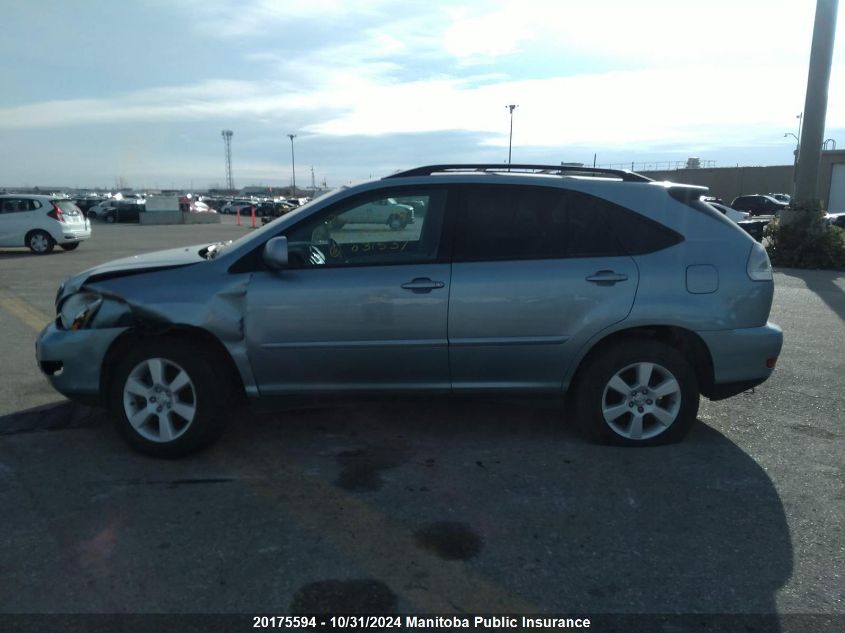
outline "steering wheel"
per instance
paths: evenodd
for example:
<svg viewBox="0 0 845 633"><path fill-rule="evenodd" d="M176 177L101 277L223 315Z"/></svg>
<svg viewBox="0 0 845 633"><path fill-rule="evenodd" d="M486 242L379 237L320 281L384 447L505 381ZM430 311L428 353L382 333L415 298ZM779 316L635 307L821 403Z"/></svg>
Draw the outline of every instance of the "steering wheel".
<svg viewBox="0 0 845 633"><path fill-rule="evenodd" d="M341 261L348 264L348 258L340 245L334 239L328 238L328 253L314 244L308 245L308 261L311 266L321 266L331 261Z"/></svg>
<svg viewBox="0 0 845 633"><path fill-rule="evenodd" d="M349 261L344 250L337 241L330 237L328 238L329 250L329 255L331 259L339 259L346 264Z"/></svg>

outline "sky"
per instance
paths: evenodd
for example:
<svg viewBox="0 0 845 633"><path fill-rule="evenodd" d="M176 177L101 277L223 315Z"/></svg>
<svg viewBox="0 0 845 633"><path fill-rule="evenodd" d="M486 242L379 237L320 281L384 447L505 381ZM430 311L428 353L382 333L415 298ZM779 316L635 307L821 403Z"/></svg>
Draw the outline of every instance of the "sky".
<svg viewBox="0 0 845 633"><path fill-rule="evenodd" d="M423 164L507 161L511 104L519 105L513 113L512 161L516 163L577 163L660 168L694 156L718 166L791 164L798 126L804 103L816 0L521 0L517 1L357 0L1 0L4 29L0 44L0 186L203 188L225 185L223 129L232 129L232 168L235 186L291 184L291 133L299 187L325 183L330 187L359 182ZM825 135L845 149L845 25L839 11Z"/></svg>

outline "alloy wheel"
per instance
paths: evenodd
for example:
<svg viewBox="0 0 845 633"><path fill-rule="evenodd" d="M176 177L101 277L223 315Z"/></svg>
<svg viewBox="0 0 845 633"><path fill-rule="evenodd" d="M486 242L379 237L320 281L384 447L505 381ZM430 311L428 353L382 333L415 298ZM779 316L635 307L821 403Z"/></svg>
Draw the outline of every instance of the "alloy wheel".
<svg viewBox="0 0 845 633"><path fill-rule="evenodd" d="M123 401L124 411L127 419L137 433L149 441L161 443L172 442L186 433L195 419L197 411L197 399L196 390L190 377L184 369L173 361L162 358L150 358L141 362L131 371L126 380L123 391Z"/></svg>
<svg viewBox="0 0 845 633"><path fill-rule="evenodd" d="M647 440L663 433L674 423L678 416L681 406L681 387L675 376L668 370L659 364L648 362L639 362L625 367L612 376L605 387L602 398L602 414L607 425L616 433L622 437L631 440Z"/></svg>

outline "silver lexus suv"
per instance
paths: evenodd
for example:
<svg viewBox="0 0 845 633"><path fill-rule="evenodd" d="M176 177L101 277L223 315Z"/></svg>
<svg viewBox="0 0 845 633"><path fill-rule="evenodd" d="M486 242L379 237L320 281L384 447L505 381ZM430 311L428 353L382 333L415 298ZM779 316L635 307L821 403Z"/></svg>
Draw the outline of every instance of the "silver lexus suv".
<svg viewBox="0 0 845 633"><path fill-rule="evenodd" d="M56 389L68 397L112 407L120 431L137 450L160 456L184 455L218 436L232 402L274 396L342 394L568 394L578 427L599 442L638 446L674 442L683 437L696 419L700 394L714 400L730 397L763 382L771 375L783 343L780 327L767 322L773 297L772 269L763 246L701 199L704 188L653 181L632 172L570 167L526 165L437 165L414 169L324 196L233 242L201 245L136 256L101 265L65 280L56 297L57 318L37 339L37 360ZM344 221L344 216L395 199L414 200L415 222L400 227Z"/></svg>

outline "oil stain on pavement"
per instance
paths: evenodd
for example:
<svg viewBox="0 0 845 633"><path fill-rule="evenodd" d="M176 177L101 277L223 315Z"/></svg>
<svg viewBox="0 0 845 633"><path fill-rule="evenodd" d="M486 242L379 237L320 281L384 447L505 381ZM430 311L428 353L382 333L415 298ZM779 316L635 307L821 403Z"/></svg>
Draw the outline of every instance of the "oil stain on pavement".
<svg viewBox="0 0 845 633"><path fill-rule="evenodd" d="M443 521L430 524L417 530L414 534L418 546L431 551L441 558L448 560L466 560L474 557L480 552L483 544L483 539L465 523Z"/></svg>
<svg viewBox="0 0 845 633"><path fill-rule="evenodd" d="M397 610L397 597L384 583L373 579L356 579L354 580L326 580L307 584L298 589L291 601L289 609L292 615L317 614L395 614Z"/></svg>
<svg viewBox="0 0 845 633"><path fill-rule="evenodd" d="M790 428L804 435L818 439L829 440L833 440L842 437L834 433L811 425L801 424L793 424Z"/></svg>
<svg viewBox="0 0 845 633"><path fill-rule="evenodd" d="M342 465L342 470L335 482L337 486L345 490L356 492L378 490L385 484L381 476L382 471L399 466L408 460L407 451L394 447L387 447L371 446L366 448L342 451L336 455L338 462Z"/></svg>

